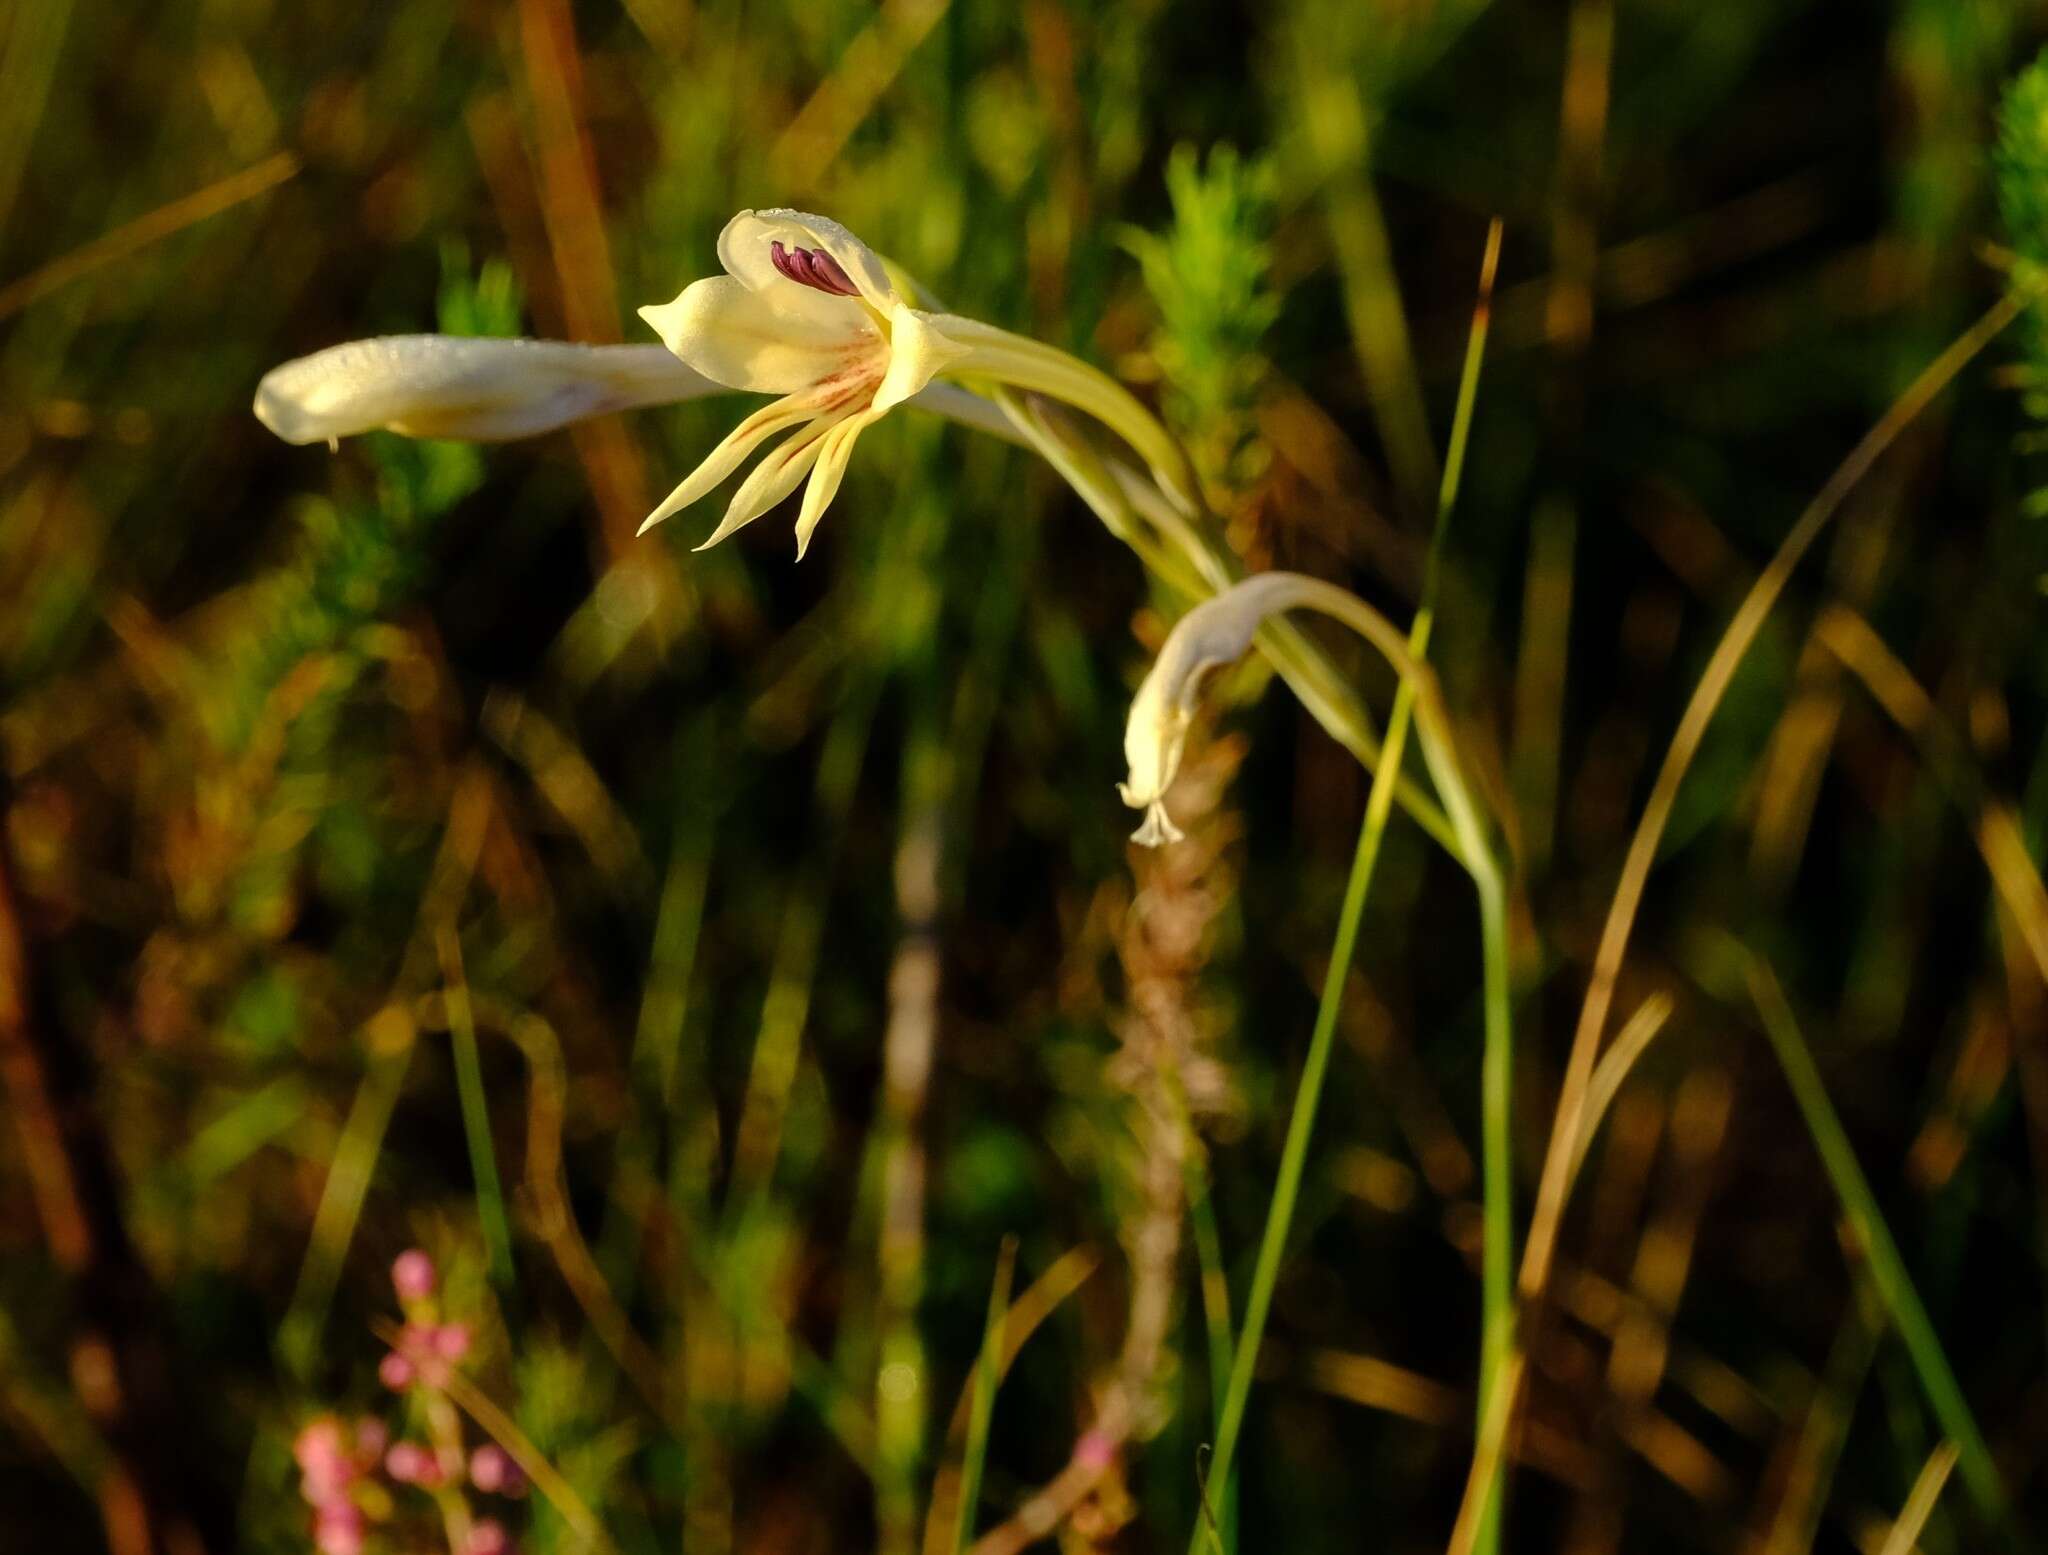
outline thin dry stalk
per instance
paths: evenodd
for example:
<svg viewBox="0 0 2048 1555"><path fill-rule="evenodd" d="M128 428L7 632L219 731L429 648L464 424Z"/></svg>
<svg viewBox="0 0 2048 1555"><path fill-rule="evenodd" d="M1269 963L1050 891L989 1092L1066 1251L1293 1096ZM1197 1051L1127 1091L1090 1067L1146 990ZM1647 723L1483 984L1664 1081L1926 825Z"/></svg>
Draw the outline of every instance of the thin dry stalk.
<svg viewBox="0 0 2048 1555"><path fill-rule="evenodd" d="M1130 1013L1109 1075L1132 1094L1131 1126L1139 1148L1134 1184L1139 1205L1124 1233L1131 1274L1129 1314L1121 1353L1098 1399L1093 1421L1066 1467L998 1526L973 1544L971 1555L1013 1555L1052 1533L1114 1475L1117 1456L1126 1444L1150 1434L1156 1422L1155 1391L1172 1319L1175 1278L1185 1212L1186 1155L1190 1135L1181 1101L1198 1120L1227 1104L1221 1068L1201 1052L1204 1032L1193 1007L1195 984L1207 962L1211 924L1235 885L1220 856L1235 830L1212 814L1238 763L1242 746L1220 742L1184 765L1175 790L1174 808L1187 824L1187 839L1146 854L1119 948L1128 981Z"/></svg>
<svg viewBox="0 0 2048 1555"><path fill-rule="evenodd" d="M1982 795L1982 782L1960 738L1947 725L1927 692L1863 617L1840 605L1825 610L1817 625L1817 639L1859 679L1889 716L1920 746L1929 765L1967 813L1974 804L1973 834L1994 884L2043 979L2048 981L2048 895L2010 802Z"/></svg>
<svg viewBox="0 0 2048 1555"><path fill-rule="evenodd" d="M882 1194L878 1240L877 1326L881 1345L881 1376L876 1399L877 1430L886 1472L877 1488L884 1550L910 1550L915 1536L914 1458L926 1405L926 1367L915 1318L923 1287L926 1160L921 1129L937 1037L941 966L938 943L942 815L936 804L924 803L908 823L894 862L899 935L887 986L889 1006L883 1045L883 1087L878 1124L883 1141ZM890 1385L908 1367L915 1386ZM890 1451L892 1442L904 1448L900 1455Z"/></svg>
<svg viewBox="0 0 2048 1555"><path fill-rule="evenodd" d="M292 152L278 152L258 163L160 207L24 275L0 289L0 321L74 281L265 192L297 175L303 164Z"/></svg>
<svg viewBox="0 0 2048 1555"><path fill-rule="evenodd" d="M1959 1458L1959 1449L1953 1441L1942 1441L1930 1455L1912 1489L1898 1519L1892 1527L1878 1555L1913 1555L1919 1538Z"/></svg>

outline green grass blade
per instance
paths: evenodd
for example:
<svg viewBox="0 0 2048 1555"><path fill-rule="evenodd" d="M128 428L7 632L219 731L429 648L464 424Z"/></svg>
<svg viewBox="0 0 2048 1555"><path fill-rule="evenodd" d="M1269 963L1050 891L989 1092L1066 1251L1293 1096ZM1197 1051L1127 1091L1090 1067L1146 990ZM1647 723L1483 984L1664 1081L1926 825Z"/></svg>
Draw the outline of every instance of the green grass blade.
<svg viewBox="0 0 2048 1555"><path fill-rule="evenodd" d="M1206 1481L1215 1489L1211 1502L1227 1498L1231 1470L1259 1349L1299 1191L1348 974L1384 827L1385 807L1369 805L1353 861L1314 1028L1289 1122L1278 1174L1255 1267L1242 1330L1233 1360ZM1374 797L1390 789L1397 762L1384 760L1374 784ZM1206 1521L1197 1528L1192 1547L1199 1552L1209 1531Z"/></svg>
<svg viewBox="0 0 2048 1555"><path fill-rule="evenodd" d="M447 985L445 1003L465 1136L474 1179L479 1218L492 1283L502 1292L511 1290L514 1280L509 1221L493 1144L473 1014L454 931L445 927L437 939Z"/></svg>
<svg viewBox="0 0 2048 1555"><path fill-rule="evenodd" d="M1217 1431L1216 1447L1207 1476L1218 1504L1228 1506L1231 1468L1271 1299L1292 1218L1359 928L1399 777L1416 696L1414 683L1404 680L1397 693L1357 845L1306 1061L1295 1101ZM1486 1010L1482 1084L1485 1250L1480 1409L1511 1358L1513 1314L1509 1078L1511 1062L1505 910L1497 878L1484 860L1467 859L1480 895ZM1489 233L1422 592L1410 636L1411 651L1418 660L1427 653L1441 553L1460 482L1490 316L1491 293L1502 235L1498 220ZM1489 1497L1486 1542L1499 1500L1497 1488ZM1203 1529L1198 1527L1193 1548L1201 1549Z"/></svg>
<svg viewBox="0 0 2048 1555"><path fill-rule="evenodd" d="M1005 1239L999 1253L977 1367L962 1462L953 1549L959 1555L971 1541L996 1392L1001 1372L1004 1327L1006 1323L1017 1248L1015 1237Z"/></svg>
<svg viewBox="0 0 2048 1555"><path fill-rule="evenodd" d="M1995 1524L2006 1525L2010 1509L2002 1479L1842 1125L1782 988L1762 958L1750 957L1747 970L1750 990L1764 1027L1853 1232L1864 1251L1870 1280L1902 1339L1928 1401L1947 1436L1956 1444L1963 1482L1982 1513Z"/></svg>

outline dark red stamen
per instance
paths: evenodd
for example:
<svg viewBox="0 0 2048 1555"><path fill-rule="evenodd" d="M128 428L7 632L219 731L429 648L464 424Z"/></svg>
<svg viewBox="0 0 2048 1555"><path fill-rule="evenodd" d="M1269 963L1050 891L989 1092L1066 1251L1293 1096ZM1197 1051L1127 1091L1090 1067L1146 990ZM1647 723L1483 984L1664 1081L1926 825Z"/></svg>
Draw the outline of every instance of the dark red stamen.
<svg viewBox="0 0 2048 1555"><path fill-rule="evenodd" d="M771 241L771 263L778 272L799 284L834 295L855 296L859 291L840 264L823 249L788 248L779 240Z"/></svg>
<svg viewBox="0 0 2048 1555"><path fill-rule="evenodd" d="M812 269L826 289L842 295L857 295L858 288L837 260L825 250L819 249L811 252Z"/></svg>

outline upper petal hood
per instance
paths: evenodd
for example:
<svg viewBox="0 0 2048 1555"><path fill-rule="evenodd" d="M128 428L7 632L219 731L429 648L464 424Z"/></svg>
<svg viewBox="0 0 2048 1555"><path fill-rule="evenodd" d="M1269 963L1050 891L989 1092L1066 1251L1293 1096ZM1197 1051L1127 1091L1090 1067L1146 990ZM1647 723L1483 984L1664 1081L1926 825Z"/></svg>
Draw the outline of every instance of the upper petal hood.
<svg viewBox="0 0 2048 1555"><path fill-rule="evenodd" d="M788 249L824 250L857 288L861 299L885 315L902 300L881 257L840 223L825 217L787 209L739 212L722 231L716 248L724 269L757 293L779 297L788 292L798 299L829 303L837 299L796 282L775 268L771 245L779 241Z"/></svg>
<svg viewBox="0 0 2048 1555"><path fill-rule="evenodd" d="M499 441L533 435L583 418L637 405L678 401L718 392L721 386L656 347L597 347L558 342L406 334L348 342L280 365L260 380L253 411L268 428L288 442L302 445L384 428L413 436Z"/></svg>

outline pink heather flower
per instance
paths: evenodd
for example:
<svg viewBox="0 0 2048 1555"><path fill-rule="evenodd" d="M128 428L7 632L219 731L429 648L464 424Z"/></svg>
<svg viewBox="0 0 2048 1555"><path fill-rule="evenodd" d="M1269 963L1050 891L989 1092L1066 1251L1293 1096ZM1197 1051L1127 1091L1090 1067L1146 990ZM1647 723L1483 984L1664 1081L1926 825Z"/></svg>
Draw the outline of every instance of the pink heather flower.
<svg viewBox="0 0 2048 1555"><path fill-rule="evenodd" d="M340 1500L321 1505L316 1514L314 1536L315 1545L322 1555L359 1555L363 1548L366 1526L363 1512L351 1502Z"/></svg>
<svg viewBox="0 0 2048 1555"><path fill-rule="evenodd" d="M392 1283L401 1302L411 1303L423 1300L432 1295L436 1287L437 1277L435 1266L429 1255L419 1248L403 1251L393 1263L391 1271Z"/></svg>
<svg viewBox="0 0 2048 1555"><path fill-rule="evenodd" d="M1114 1461L1116 1454L1116 1445L1108 1435L1095 1429L1084 1433L1077 1442L1074 1453L1075 1462L1085 1468L1097 1472L1107 1469Z"/></svg>
<svg viewBox="0 0 2048 1555"><path fill-rule="evenodd" d="M512 1542L504 1526L495 1519L484 1517L472 1522L465 1555L511 1555Z"/></svg>
<svg viewBox="0 0 2048 1555"><path fill-rule="evenodd" d="M523 1471L505 1450L495 1444L485 1444L476 1448L470 1459L469 1474L472 1483L482 1492L514 1496L523 1495L527 1482Z"/></svg>
<svg viewBox="0 0 2048 1555"><path fill-rule="evenodd" d="M379 1376L386 1386L398 1392L416 1385L439 1389L447 1386L452 1364L467 1355L471 1342L470 1328L464 1324L431 1324L409 1323L401 1330L394 1349L380 1361Z"/></svg>
<svg viewBox="0 0 2048 1555"><path fill-rule="evenodd" d="M319 1506L343 1497L349 1484L356 1476L357 1465L345 1449L340 1423L331 1417L321 1417L305 1426L294 1441L294 1457L302 1471L301 1494L308 1503Z"/></svg>
<svg viewBox="0 0 2048 1555"><path fill-rule="evenodd" d="M442 1483L441 1465L435 1454L423 1445L408 1441L401 1441L392 1445L386 1454L385 1467L391 1478L401 1483L432 1487Z"/></svg>

